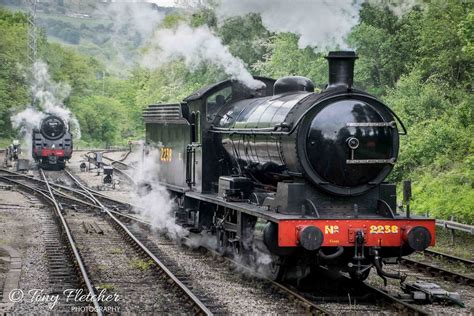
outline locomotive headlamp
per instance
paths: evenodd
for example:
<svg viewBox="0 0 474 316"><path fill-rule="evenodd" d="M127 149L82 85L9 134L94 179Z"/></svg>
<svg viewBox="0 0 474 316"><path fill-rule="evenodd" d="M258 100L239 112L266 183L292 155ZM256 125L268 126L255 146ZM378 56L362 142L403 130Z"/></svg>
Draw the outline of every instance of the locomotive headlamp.
<svg viewBox="0 0 474 316"><path fill-rule="evenodd" d="M358 139L354 137L351 137L347 139L347 144L350 149L354 150L358 148L360 143Z"/></svg>
<svg viewBox="0 0 474 316"><path fill-rule="evenodd" d="M298 235L299 242L301 246L307 250L311 251L316 250L320 248L324 240L324 236L321 230L318 228L314 226L306 226L302 228L301 228Z"/></svg>

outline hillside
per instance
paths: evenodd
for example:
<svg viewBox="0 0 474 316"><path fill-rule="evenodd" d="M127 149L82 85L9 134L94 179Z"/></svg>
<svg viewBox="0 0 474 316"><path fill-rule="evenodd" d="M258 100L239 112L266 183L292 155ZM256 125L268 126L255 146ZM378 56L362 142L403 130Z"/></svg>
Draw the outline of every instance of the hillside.
<svg viewBox="0 0 474 316"><path fill-rule="evenodd" d="M123 69L120 69L114 65L126 63L131 65L135 62L136 50L144 45L147 34L143 34L143 30L135 28L135 20L149 17L151 25L162 18L167 14L176 10L172 8L162 7L149 3L134 3L132 11L127 5L88 0L50 0L37 3L37 25L44 30L50 40L74 49L83 54L92 56L108 66L108 71L123 73ZM13 11L29 12L29 1L22 1L0 0L0 4Z"/></svg>

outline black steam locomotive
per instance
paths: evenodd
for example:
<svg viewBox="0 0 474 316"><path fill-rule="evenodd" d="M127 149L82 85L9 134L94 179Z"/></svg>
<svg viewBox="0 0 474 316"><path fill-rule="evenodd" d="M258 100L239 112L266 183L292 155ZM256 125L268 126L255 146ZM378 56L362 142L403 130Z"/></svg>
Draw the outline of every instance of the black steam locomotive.
<svg viewBox="0 0 474 316"><path fill-rule="evenodd" d="M54 115L47 115L42 121L39 129L34 129L32 136L32 156L39 166L46 168L57 168L61 169L65 167L65 163L71 158L73 150L73 143L72 136L68 124L59 117Z"/></svg>
<svg viewBox="0 0 474 316"><path fill-rule="evenodd" d="M176 220L191 231L214 234L220 252L233 251L251 259L258 250L267 253L272 259L267 268L271 276L277 279L289 274L303 276L314 267L323 266L350 273L354 279L365 279L373 266L381 277L401 278L398 274L387 273L382 268L382 259L403 256L434 245L435 221L430 219L397 213L396 185L384 181L396 162L399 149L399 127L406 132L402 123L391 109L375 97L352 86L355 52L329 52L329 82L323 91L315 93L313 81L303 77L286 77L275 80L269 78L255 77L266 85L263 89L252 90L235 81L228 80L201 89L177 104L151 104L144 112L147 146L160 148L159 178L177 201Z"/></svg>

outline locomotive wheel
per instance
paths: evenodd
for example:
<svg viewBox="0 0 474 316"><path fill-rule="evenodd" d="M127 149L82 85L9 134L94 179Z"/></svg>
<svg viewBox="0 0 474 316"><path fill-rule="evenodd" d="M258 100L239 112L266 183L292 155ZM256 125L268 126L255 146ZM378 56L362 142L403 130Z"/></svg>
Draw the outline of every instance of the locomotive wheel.
<svg viewBox="0 0 474 316"><path fill-rule="evenodd" d="M269 278L274 281L282 281L285 275L286 269L285 261L281 258L276 256L272 256L272 259L270 263L264 265L264 274Z"/></svg>
<svg viewBox="0 0 474 316"><path fill-rule="evenodd" d="M217 252L221 255L225 255L227 252L227 236L224 230L223 229L219 229L217 233Z"/></svg>

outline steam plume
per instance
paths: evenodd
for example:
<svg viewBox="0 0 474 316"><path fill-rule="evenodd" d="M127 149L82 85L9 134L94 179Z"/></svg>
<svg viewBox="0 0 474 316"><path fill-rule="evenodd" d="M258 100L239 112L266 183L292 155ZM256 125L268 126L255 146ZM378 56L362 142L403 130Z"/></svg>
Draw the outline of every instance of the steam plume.
<svg viewBox="0 0 474 316"><path fill-rule="evenodd" d="M326 1L318 1L298 0L294 1L284 0L261 0L257 1L249 0L236 1L230 0L222 0L220 5L217 10L218 15L222 18L244 15L250 13L256 13L260 14L264 25L268 30L275 32L291 32L299 35L299 47L303 48L307 46L315 47L319 49L324 49L338 46L342 48L347 48L345 38L353 26L357 25L359 6L360 2L348 0Z"/></svg>
<svg viewBox="0 0 474 316"><path fill-rule="evenodd" d="M230 75L232 78L240 81L251 89L263 88L264 84L257 80L253 79L252 75L247 71L242 60L233 56L230 52L227 46L224 46L220 39L215 35L211 31L207 26L201 26L196 29L184 24L180 24L176 29L162 29L156 32L153 42L158 43L159 48L150 50L146 57L146 62L155 66L163 61L167 61L178 58L183 58L186 64L189 68L193 68L202 63L210 63L222 67L226 74Z"/></svg>
<svg viewBox="0 0 474 316"><path fill-rule="evenodd" d="M119 71L123 71L124 66L132 66L134 62L139 62L135 59L139 56L138 49L144 45L150 39L153 32L159 25L164 17L164 13L157 10L153 4L149 3L143 3L143 1L114 1L110 4L98 6L93 15L104 17L112 22L112 35L109 40L114 49L116 59L120 68Z"/></svg>
<svg viewBox="0 0 474 316"><path fill-rule="evenodd" d="M56 115L66 122L71 128L72 132L76 139L80 139L81 136L79 123L68 108L66 108L63 102L69 95L71 89L69 85L62 83L57 83L52 80L49 74L47 64L41 61L37 61L32 66L31 70L27 72L26 77L30 79L30 90L34 100L34 104L29 106L24 110L12 116L11 120L13 128L20 128L20 133L23 138L26 145L27 153L31 154L31 142L32 130L39 127L42 119L48 114Z"/></svg>
<svg viewBox="0 0 474 316"><path fill-rule="evenodd" d="M137 164L137 171L134 176L134 179L137 184L137 190L131 194L134 204L138 206L137 210L145 219L149 220L154 228L174 239L178 240L188 234L187 231L183 228L175 223L173 211L176 206L175 202L171 199L165 187L159 183L158 174L160 166L159 161L160 154L158 149L153 149L147 152L147 154L140 155L143 151L143 146L140 146L135 157L141 156Z"/></svg>

